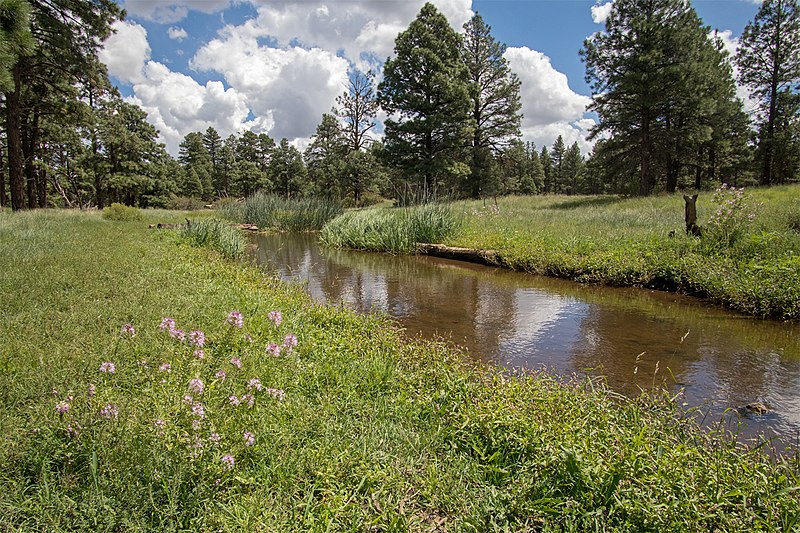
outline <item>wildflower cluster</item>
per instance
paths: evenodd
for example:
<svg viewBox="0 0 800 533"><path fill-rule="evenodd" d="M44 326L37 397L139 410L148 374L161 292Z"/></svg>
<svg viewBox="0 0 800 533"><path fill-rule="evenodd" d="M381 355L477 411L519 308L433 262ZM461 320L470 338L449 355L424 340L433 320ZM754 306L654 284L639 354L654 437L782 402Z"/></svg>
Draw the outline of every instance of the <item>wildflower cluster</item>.
<svg viewBox="0 0 800 533"><path fill-rule="evenodd" d="M748 207L748 199L743 188L736 188L723 183L714 193L713 200L717 207L715 211L710 217L706 234L719 245L727 247L732 245L746 232L748 225L754 221L755 215Z"/></svg>
<svg viewBox="0 0 800 533"><path fill-rule="evenodd" d="M85 394L78 399L70 392L63 396L54 388L53 419L59 432L75 445L96 446L103 432L85 431L89 427L116 427L144 431L163 445L162 453L173 457L165 462L156 461L152 471L166 473L177 452L180 460L195 462L196 466L209 469L209 475L220 484L224 473L233 470L246 459L245 450L257 448L258 438L252 429L242 425L253 415L246 413L260 402L284 401L287 395L284 390L268 386L258 374L259 353L248 346L255 341L244 330L244 318L241 312L232 311L225 318L230 327L217 340L200 329L186 328L187 332L177 327L175 319L165 316L158 327L168 335L167 341L158 353L138 354L130 360L136 364L126 365L124 360L104 360L94 367L99 376L114 375L115 379L88 384ZM266 353L275 356L289 354L298 344L297 336L282 332L282 342L267 344ZM126 396L128 377L146 385L141 395ZM131 324L125 324L119 331L131 341L130 347L136 350L136 332ZM277 330L283 322L281 311L271 311L267 318ZM143 421L138 417L144 412L154 412L153 417ZM268 359L261 356L260 364Z"/></svg>

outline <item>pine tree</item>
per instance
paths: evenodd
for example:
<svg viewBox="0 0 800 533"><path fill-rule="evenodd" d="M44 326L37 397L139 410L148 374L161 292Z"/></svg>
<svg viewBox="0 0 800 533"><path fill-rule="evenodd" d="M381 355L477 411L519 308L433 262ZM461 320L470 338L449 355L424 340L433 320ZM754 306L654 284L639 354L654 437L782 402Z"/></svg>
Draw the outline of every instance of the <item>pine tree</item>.
<svg viewBox="0 0 800 533"><path fill-rule="evenodd" d="M437 189L443 186L456 187L468 170L463 161L470 103L468 88L468 72L460 58L461 38L450 26L445 17L430 3L426 3L408 29L399 34L395 42L395 57L387 60L384 69L384 79L378 87L378 101L389 117L385 122L385 147L383 151L389 163L399 169L411 181L416 183L419 195L426 197L436 194Z"/></svg>
<svg viewBox="0 0 800 533"><path fill-rule="evenodd" d="M310 182L315 193L325 196L340 198L343 192L343 187L341 182L343 175L343 161L350 149L349 143L354 138L346 139L338 121L333 115L323 114L322 121L317 127L313 140L306 150L304 156Z"/></svg>
<svg viewBox="0 0 800 533"><path fill-rule="evenodd" d="M543 171L543 184L542 191L545 193L554 193L553 176L554 174L553 169L552 160L546 146L543 145L539 158Z"/></svg>
<svg viewBox="0 0 800 533"><path fill-rule="evenodd" d="M378 107L374 86L374 75L356 70L350 73L347 91L335 99L338 106L334 111L335 115L341 120L344 125L342 132L347 142L348 149L355 151L365 149L370 141L369 133L376 125L375 118Z"/></svg>
<svg viewBox="0 0 800 533"><path fill-rule="evenodd" d="M184 169L185 175L188 181L184 181L187 185L181 193L187 197L210 198L213 191L211 158L203 142L203 135L198 132L189 132L179 146L179 155L178 159Z"/></svg>
<svg viewBox="0 0 800 533"><path fill-rule="evenodd" d="M289 144L287 139L283 138L275 150L269 166L269 175L275 186L275 191L279 194L283 195L287 198L302 194L307 187L307 172L301 153L293 146Z"/></svg>
<svg viewBox="0 0 800 533"><path fill-rule="evenodd" d="M550 181L551 185L550 192L557 194L565 192L566 185L563 167L564 159L566 152L566 147L562 136L560 134L556 139L549 153L551 161L551 170Z"/></svg>
<svg viewBox="0 0 800 533"><path fill-rule="evenodd" d="M619 180L620 174L636 181L623 188L640 195L651 194L661 176L666 176L665 188L673 191L683 168L698 164L699 148L713 138L716 114L721 97L730 99L726 91L731 85L731 75L725 64L724 57L687 0L616 0L604 31L587 39L581 52L587 68L587 81L591 83L594 99L589 109L598 113L601 122L592 131L593 139L603 134L611 137L599 147L610 152L601 159L612 163L617 171L607 173L608 179Z"/></svg>
<svg viewBox="0 0 800 533"><path fill-rule="evenodd" d="M491 174L491 159L500 157L513 141L519 138L521 117L520 110L520 82L516 75L512 73L504 56L506 46L495 41L491 33L491 29L477 13L464 26L464 37L462 49L462 56L469 72L472 128L471 145L471 171L469 193L474 197L479 197L481 192L497 188L490 185L494 178Z"/></svg>
<svg viewBox="0 0 800 533"><path fill-rule="evenodd" d="M797 0L764 0L753 21L747 25L741 38L737 58L740 82L751 89L751 94L760 101L762 118L759 133L759 156L762 166L761 183L765 185L793 178L793 170L788 173L780 171L782 167L789 172L793 165L782 163L778 156L791 154L791 133L781 129L797 121L797 107L790 104L797 94L800 78L800 7Z"/></svg>
<svg viewBox="0 0 800 533"><path fill-rule="evenodd" d="M222 139L214 127L208 127L206 131L202 134L202 142L208 153L211 165L211 183L217 196L222 196L228 192L224 190L223 183L223 179L221 175L220 153L222 146Z"/></svg>

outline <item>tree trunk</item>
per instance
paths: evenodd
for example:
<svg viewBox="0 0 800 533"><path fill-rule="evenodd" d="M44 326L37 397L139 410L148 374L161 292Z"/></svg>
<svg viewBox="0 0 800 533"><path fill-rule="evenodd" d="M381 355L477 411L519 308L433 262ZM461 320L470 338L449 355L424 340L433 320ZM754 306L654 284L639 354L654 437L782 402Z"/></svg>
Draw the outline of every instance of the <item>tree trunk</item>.
<svg viewBox="0 0 800 533"><path fill-rule="evenodd" d="M21 72L21 67L18 63L12 70L14 85L14 89L6 94L6 123L8 150L9 178L12 210L25 210L25 199L24 164L21 134Z"/></svg>
<svg viewBox="0 0 800 533"><path fill-rule="evenodd" d="M38 141L38 110L34 110L33 121L29 124L23 121L23 128L28 135L24 138L23 146L24 166L25 177L27 184L28 204L29 208L45 207L39 204L38 185L38 173L35 165L36 153L36 148Z"/></svg>
<svg viewBox="0 0 800 533"><path fill-rule="evenodd" d="M644 120L642 122L642 137L640 143L640 173L639 196L648 196L652 190L653 183L651 165L651 151L649 129L649 120L645 114Z"/></svg>
<svg viewBox="0 0 800 533"><path fill-rule="evenodd" d="M673 158L672 154L668 154L667 159L667 166L666 187L665 189L667 193L674 193L677 187L678 178L678 174L680 166L678 162Z"/></svg>
<svg viewBox="0 0 800 533"><path fill-rule="evenodd" d="M7 205L6 187L5 172L5 163L2 159L3 151L1 146L0 149L0 210Z"/></svg>

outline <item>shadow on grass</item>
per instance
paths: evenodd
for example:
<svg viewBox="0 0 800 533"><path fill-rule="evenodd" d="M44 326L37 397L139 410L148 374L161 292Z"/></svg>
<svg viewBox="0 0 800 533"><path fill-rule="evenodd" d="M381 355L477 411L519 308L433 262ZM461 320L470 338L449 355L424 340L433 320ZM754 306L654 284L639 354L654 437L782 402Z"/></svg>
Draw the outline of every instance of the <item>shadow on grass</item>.
<svg viewBox="0 0 800 533"><path fill-rule="evenodd" d="M554 204L549 208L556 209L560 209L564 210L571 209L575 209L585 207L597 207L610 205L626 199L622 196L611 195L607 196L582 197Z"/></svg>

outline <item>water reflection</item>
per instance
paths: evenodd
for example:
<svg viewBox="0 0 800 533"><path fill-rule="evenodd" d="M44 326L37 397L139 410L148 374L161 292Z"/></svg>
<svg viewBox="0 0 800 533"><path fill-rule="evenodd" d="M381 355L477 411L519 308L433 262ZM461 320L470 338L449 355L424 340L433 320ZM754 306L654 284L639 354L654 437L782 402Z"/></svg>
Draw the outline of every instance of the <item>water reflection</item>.
<svg viewBox="0 0 800 533"><path fill-rule="evenodd" d="M718 420L726 409L740 407L757 400L769 404L775 411L765 416L746 415L747 433L776 432L793 440L800 431L800 340L796 338L798 324L763 321L744 317L691 298L655 291L590 286L430 257L394 256L319 248L313 235L282 235L258 235L253 253L257 262L281 277L302 282L314 299L347 306L360 312L379 312L391 315L408 334L431 338L443 336L467 348L473 357L510 368L548 368L562 374L603 374L614 389L629 395L664 381L685 388L686 403L707 409L710 420Z"/></svg>

